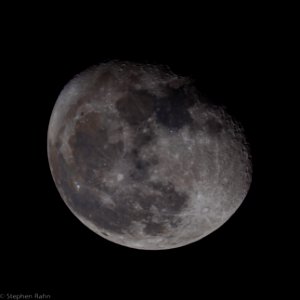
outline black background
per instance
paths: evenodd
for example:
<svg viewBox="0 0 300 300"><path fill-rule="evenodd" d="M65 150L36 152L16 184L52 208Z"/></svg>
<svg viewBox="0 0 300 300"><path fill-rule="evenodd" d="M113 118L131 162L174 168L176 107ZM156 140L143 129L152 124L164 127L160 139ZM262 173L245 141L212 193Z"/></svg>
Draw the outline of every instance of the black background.
<svg viewBox="0 0 300 300"><path fill-rule="evenodd" d="M6 292L15 293L25 292L29 293L42 292L51 294L53 299L69 299L81 292L83 299L92 299L89 295L101 295L145 298L143 297L181 296L188 299L194 295L201 298L206 292L212 297L220 293L225 297L236 296L241 299L251 294L256 297L263 290L268 294L277 289L283 263L278 254L283 246L282 230L276 215L279 209L278 197L274 188L272 165L276 157L272 150L275 137L272 121L273 111L276 101L272 92L278 64L274 62L277 55L274 51L274 32L268 22L264 24L262 16L259 24L250 16L241 15L232 22L229 18L219 19L218 15L203 20L203 14L196 10L195 14L188 13L166 14L158 21L156 15L145 16L139 12L137 20L121 11L122 18L111 15L101 22L96 19L91 24L77 16L71 22L56 23L56 14L45 21L42 13L33 21L25 18L7 31L8 41L3 62L9 64L7 101L8 109L3 110L3 147L8 153L3 159L5 182L1 182L4 196L1 201L1 289ZM229 111L244 127L250 145L253 162L253 181L247 197L241 207L225 225L204 239L185 247L164 251L145 251L126 248L104 240L82 225L69 210L60 197L51 176L47 158L47 128L52 109L62 88L74 75L88 67L111 59L117 59L148 63L167 64L176 73L194 78L196 85L201 92L218 103L226 105ZM107 13L104 8L101 17Z"/></svg>

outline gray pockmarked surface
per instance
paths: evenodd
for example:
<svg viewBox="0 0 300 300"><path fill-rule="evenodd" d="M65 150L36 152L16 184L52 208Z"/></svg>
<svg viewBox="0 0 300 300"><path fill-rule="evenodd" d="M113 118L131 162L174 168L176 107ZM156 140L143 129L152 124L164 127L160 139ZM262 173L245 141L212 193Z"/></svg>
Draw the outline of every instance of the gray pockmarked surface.
<svg viewBox="0 0 300 300"><path fill-rule="evenodd" d="M209 234L226 222L242 203L249 189L252 171L248 148L242 129L226 112L222 107L218 107L199 97L190 80L173 74L170 70L155 66L113 61L90 68L74 78L65 86L56 103L51 116L48 132L48 158L53 177L60 194L67 205L82 223L101 236L113 242L133 248L154 250L175 248L194 242Z"/></svg>

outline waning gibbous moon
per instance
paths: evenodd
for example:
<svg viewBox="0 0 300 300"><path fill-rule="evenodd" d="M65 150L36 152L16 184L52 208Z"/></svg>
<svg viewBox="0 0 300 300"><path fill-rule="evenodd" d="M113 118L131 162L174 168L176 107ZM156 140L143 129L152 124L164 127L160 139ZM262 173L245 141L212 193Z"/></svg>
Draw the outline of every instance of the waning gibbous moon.
<svg viewBox="0 0 300 300"><path fill-rule="evenodd" d="M241 126L230 117L224 108L212 104L200 96L190 79L175 74L166 67L114 61L95 66L79 74L66 85L59 96L52 113L48 130L48 157L52 175L59 193L73 214L85 225L103 238L124 246L140 249L156 250L180 247L199 240L217 229L229 219L242 203L249 189L252 177L252 166L246 139Z"/></svg>

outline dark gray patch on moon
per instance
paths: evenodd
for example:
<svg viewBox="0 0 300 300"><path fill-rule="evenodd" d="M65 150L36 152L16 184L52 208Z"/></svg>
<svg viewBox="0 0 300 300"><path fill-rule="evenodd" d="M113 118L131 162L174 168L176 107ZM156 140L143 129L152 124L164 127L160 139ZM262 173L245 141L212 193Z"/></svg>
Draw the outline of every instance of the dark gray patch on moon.
<svg viewBox="0 0 300 300"><path fill-rule="evenodd" d="M188 110L188 108L192 105L191 101L192 97L187 96L184 91L179 89L180 90L171 90L168 96L156 99L155 100L155 113L157 122L163 125L172 130L177 130L181 128L185 125L191 124L193 121Z"/></svg>
<svg viewBox="0 0 300 300"><path fill-rule="evenodd" d="M174 214L181 212L184 207L185 207L187 200L187 196L183 194L179 194L175 189L174 185L168 181L165 185L159 182L155 182L157 183L150 183L150 184L155 190L159 191L162 196L154 199L155 200L151 201L154 205L162 211L168 211L169 214Z"/></svg>
<svg viewBox="0 0 300 300"><path fill-rule="evenodd" d="M143 125L142 129L146 130L146 132L138 135L134 138L134 142L135 150L132 151L135 151L140 148L151 142L152 139L153 141L154 134L153 129L149 128L147 125Z"/></svg>
<svg viewBox="0 0 300 300"><path fill-rule="evenodd" d="M242 202L247 193L251 180L251 165L245 140L241 131L223 109L201 102L189 80L163 70L156 66L111 62L90 69L75 78L64 88L57 101L51 117L48 133L48 155L51 171L56 185L63 199L73 213L87 226L98 234L113 242L130 247L141 249L167 249L182 246L198 240L218 228L232 215Z"/></svg>
<svg viewBox="0 0 300 300"><path fill-rule="evenodd" d="M121 140L115 143L108 143L108 139L107 130L100 124L101 116L97 113L92 112L86 114L75 124L75 134L71 136L68 142L72 151L74 162L84 175L87 180L92 179L94 170L97 170L98 174L103 173L112 167L113 160L120 156L123 151L124 144Z"/></svg>
<svg viewBox="0 0 300 300"><path fill-rule="evenodd" d="M205 126L204 130L210 135L216 135L220 133L223 129L223 128L222 124L218 121L213 119L208 119L205 124Z"/></svg>
<svg viewBox="0 0 300 300"><path fill-rule="evenodd" d="M154 106L153 100L153 96L150 95L144 91L135 91L131 92L127 92L125 96L120 98L116 103L116 107L121 117L125 119L128 124L133 126L137 126L144 122L152 115Z"/></svg>
<svg viewBox="0 0 300 300"><path fill-rule="evenodd" d="M134 159L133 162L134 167L129 176L134 180L137 181L142 181L147 180L149 176L148 174L148 170L150 166L151 165L149 161L147 161L140 159Z"/></svg>

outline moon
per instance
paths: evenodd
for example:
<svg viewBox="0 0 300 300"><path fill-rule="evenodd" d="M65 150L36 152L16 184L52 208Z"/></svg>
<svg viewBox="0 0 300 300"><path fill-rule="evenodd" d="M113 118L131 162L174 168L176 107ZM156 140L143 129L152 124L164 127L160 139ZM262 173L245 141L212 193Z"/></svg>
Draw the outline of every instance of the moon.
<svg viewBox="0 0 300 300"><path fill-rule="evenodd" d="M226 111L224 107L214 105L210 101L199 94L191 79L174 74L168 67L117 61L111 61L90 68L76 76L62 89L52 112L48 129L47 148L49 164L55 184L62 198L73 214L85 225L100 236L117 244L137 249L156 250L176 248L198 241L224 224L235 212L244 200L250 187L252 176L252 166L249 148L242 127Z"/></svg>

